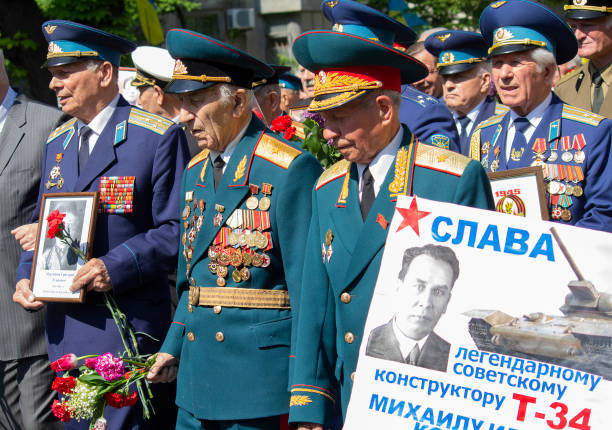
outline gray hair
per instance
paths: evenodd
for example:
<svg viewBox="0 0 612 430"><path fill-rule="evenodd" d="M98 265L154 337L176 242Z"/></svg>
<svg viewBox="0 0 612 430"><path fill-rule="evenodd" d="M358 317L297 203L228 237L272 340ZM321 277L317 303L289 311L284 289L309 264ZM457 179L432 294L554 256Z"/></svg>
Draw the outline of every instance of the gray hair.
<svg viewBox="0 0 612 430"><path fill-rule="evenodd" d="M475 69L477 72L477 76L481 76L485 73L493 74L492 73L492 67L491 62L492 61L489 60L478 63Z"/></svg>
<svg viewBox="0 0 612 430"><path fill-rule="evenodd" d="M222 103L226 105L231 103L231 99L241 87L229 84L217 84L220 99ZM254 102L254 97L253 90L249 89L245 89L246 99L246 108L249 112L253 108Z"/></svg>
<svg viewBox="0 0 612 430"><path fill-rule="evenodd" d="M85 61L85 63L86 67L91 71L95 71L102 65L103 61L104 60L96 59L89 59ZM112 66L113 74L113 78L117 80L118 80L119 72L118 67L115 67L117 66L111 64Z"/></svg>
<svg viewBox="0 0 612 430"><path fill-rule="evenodd" d="M535 62L537 66L538 72L542 72L545 67L550 66L556 69L557 65L556 60L554 54L550 51L540 47L530 50L531 59Z"/></svg>
<svg viewBox="0 0 612 430"><path fill-rule="evenodd" d="M364 98L363 103L364 107L368 107L372 106L375 102L376 98L382 95L389 97L395 110L399 111L399 108L401 104L401 94L396 91L388 89L375 89L368 92L370 93Z"/></svg>

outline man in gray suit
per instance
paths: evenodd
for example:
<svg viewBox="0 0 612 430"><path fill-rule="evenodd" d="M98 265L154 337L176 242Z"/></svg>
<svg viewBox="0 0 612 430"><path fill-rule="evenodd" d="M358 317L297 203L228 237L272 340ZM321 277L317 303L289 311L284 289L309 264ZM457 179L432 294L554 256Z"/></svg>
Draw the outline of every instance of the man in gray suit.
<svg viewBox="0 0 612 430"><path fill-rule="evenodd" d="M402 264L398 277L395 315L389 322L376 328L370 333L366 350L366 355L377 358L400 362L440 371L447 371L450 344L432 331L445 311L451 296L451 290L459 274L459 263L451 248L429 244L421 247L408 248L404 253Z"/></svg>
<svg viewBox="0 0 612 430"><path fill-rule="evenodd" d="M28 222L35 207L40 177L43 149L48 135L62 119L61 111L32 101L22 95L17 95L10 86L4 66L4 57L0 49L0 149L0 238L0 336L0 429L32 429L51 430L64 428L51 412L51 404L56 395L50 389L55 375L49 367L44 336L44 311L30 312L12 302L12 297L15 290L15 273L21 252L20 244L12 238L11 231L27 231L29 227L17 228Z"/></svg>

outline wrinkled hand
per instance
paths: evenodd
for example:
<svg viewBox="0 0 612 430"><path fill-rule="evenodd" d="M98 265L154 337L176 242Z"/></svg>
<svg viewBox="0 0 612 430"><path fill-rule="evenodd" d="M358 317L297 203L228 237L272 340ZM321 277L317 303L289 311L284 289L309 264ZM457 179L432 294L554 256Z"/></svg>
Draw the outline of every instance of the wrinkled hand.
<svg viewBox="0 0 612 430"><path fill-rule="evenodd" d="M31 224L26 224L18 227L12 230L11 233L19 243L24 251L33 251L35 248L36 237L38 224L33 223Z"/></svg>
<svg viewBox="0 0 612 430"><path fill-rule="evenodd" d="M323 430L323 426L319 425L321 424L309 423L299 423L297 429L300 430Z"/></svg>
<svg viewBox="0 0 612 430"><path fill-rule="evenodd" d="M34 296L30 287L30 279L21 279L16 285L15 293L13 295L13 301L19 304L23 307L28 310L38 310L45 306L43 302L35 300L35 296Z"/></svg>
<svg viewBox="0 0 612 430"><path fill-rule="evenodd" d="M103 292L109 292L112 288L110 277L107 269L103 261L97 258L93 258L84 264L77 272L73 280L70 290L74 292L85 287L88 291Z"/></svg>
<svg viewBox="0 0 612 430"><path fill-rule="evenodd" d="M164 383L173 381L177 375L179 361L173 356L167 353L159 352L157 355L156 360L146 376L147 380L155 383L160 382Z"/></svg>

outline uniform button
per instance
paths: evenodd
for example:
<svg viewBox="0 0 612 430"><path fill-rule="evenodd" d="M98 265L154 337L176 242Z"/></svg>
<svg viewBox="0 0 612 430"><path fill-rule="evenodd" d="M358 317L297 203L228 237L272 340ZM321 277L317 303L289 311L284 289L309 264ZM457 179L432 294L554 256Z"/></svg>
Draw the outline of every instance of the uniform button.
<svg viewBox="0 0 612 430"><path fill-rule="evenodd" d="M354 336L351 332L347 332L344 338L346 343L350 344L354 342Z"/></svg>
<svg viewBox="0 0 612 430"><path fill-rule="evenodd" d="M351 299L352 299L351 295L347 292L343 292L340 297L342 302L346 304L350 303Z"/></svg>
<svg viewBox="0 0 612 430"><path fill-rule="evenodd" d="M217 332L215 336L216 340L219 342L223 342L224 340L224 336L223 332Z"/></svg>
<svg viewBox="0 0 612 430"><path fill-rule="evenodd" d="M355 376L355 372L352 372L350 375L351 381L354 381Z"/></svg>
<svg viewBox="0 0 612 430"><path fill-rule="evenodd" d="M188 310L191 314L193 311L193 307L190 303L188 306Z"/></svg>
<svg viewBox="0 0 612 430"><path fill-rule="evenodd" d="M217 305L213 307L213 311L216 315L217 314L221 313L222 307L218 305Z"/></svg>
<svg viewBox="0 0 612 430"><path fill-rule="evenodd" d="M189 341L193 342L195 340L195 336L194 336L193 332L188 332L187 337Z"/></svg>

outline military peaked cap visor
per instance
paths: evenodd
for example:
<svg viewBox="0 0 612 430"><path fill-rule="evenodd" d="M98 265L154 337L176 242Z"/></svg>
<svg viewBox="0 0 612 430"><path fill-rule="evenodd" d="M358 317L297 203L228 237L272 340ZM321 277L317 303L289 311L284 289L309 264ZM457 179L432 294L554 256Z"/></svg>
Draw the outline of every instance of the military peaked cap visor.
<svg viewBox="0 0 612 430"><path fill-rule="evenodd" d="M612 5L610 0L567 0L566 4L564 7L566 19L595 19L607 16L612 12Z"/></svg>
<svg viewBox="0 0 612 430"><path fill-rule="evenodd" d="M441 75L450 75L459 73L471 69L477 65L488 60L487 46L483 38L479 33L464 31L454 31L444 30L432 34L425 40L424 45L428 52L437 57L437 67Z"/></svg>

